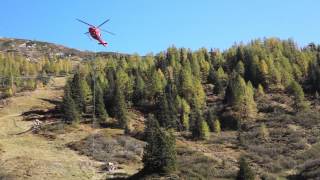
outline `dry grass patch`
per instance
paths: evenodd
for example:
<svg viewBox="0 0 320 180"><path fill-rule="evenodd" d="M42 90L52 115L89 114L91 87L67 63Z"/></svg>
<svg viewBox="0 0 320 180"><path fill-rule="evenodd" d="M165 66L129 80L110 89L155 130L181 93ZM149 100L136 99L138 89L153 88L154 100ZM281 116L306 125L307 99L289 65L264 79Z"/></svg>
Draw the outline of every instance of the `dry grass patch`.
<svg viewBox="0 0 320 180"><path fill-rule="evenodd" d="M122 130L113 129L109 129L105 130L99 132L95 134L90 135L87 137L77 142L73 142L68 145L70 148L75 150L79 152L84 155L89 156L96 160L103 162L116 162L121 164L140 163L143 153L143 149L145 145L144 142L122 134Z"/></svg>

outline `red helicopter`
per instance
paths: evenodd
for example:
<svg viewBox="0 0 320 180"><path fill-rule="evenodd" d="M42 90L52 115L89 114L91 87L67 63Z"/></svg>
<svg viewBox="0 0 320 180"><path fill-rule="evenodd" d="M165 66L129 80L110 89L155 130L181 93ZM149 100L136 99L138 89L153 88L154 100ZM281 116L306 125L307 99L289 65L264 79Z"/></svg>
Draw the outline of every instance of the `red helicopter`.
<svg viewBox="0 0 320 180"><path fill-rule="evenodd" d="M90 34L92 38L98 41L100 45L106 46L108 43L103 40L101 34L100 30L101 31L108 33L112 35L116 35L115 34L109 31L102 29L99 28L102 26L110 20L111 19L108 19L102 23L98 26L95 26L88 23L79 19L75 19L78 20L80 22L81 22L89 26L88 32L84 33L86 34Z"/></svg>

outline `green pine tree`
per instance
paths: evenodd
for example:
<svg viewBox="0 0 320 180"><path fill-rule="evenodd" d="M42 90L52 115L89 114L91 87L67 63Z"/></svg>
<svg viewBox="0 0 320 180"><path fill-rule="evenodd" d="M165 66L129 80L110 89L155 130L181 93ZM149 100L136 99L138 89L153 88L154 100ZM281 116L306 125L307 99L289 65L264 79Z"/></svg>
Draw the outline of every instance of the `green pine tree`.
<svg viewBox="0 0 320 180"><path fill-rule="evenodd" d="M179 107L177 105L177 93L175 89L176 88L171 80L169 80L168 84L167 84L164 92L158 96L156 104L157 109L156 116L159 121L161 126L163 127L170 128L177 128L177 123L179 123L178 118L178 111Z"/></svg>
<svg viewBox="0 0 320 180"><path fill-rule="evenodd" d="M177 118L178 120L177 114L177 110L175 106L174 105L174 99L172 96L172 94L165 93L158 98L157 107L157 115L156 113L157 118L159 121L161 126L163 127L172 128L176 128L177 124Z"/></svg>
<svg viewBox="0 0 320 180"><path fill-rule="evenodd" d="M297 109L297 110L301 111L299 110L304 110L308 108L308 105L306 101L305 100L304 93L302 87L295 81L293 81L289 84L288 89L289 93L293 94L294 98L294 105Z"/></svg>
<svg viewBox="0 0 320 180"><path fill-rule="evenodd" d="M76 106L72 97L72 94L70 86L70 82L68 82L65 87L64 91L64 95L61 110L62 108L63 114L63 119L64 119L66 123L71 123L78 122L79 120L79 113L77 110Z"/></svg>
<svg viewBox="0 0 320 180"><path fill-rule="evenodd" d="M180 90L183 98L187 100L189 104L192 101L190 100L193 94L193 82L191 70L190 65L189 63L186 63L185 67L184 67L181 69L180 78L179 82L181 83L180 86Z"/></svg>
<svg viewBox="0 0 320 180"><path fill-rule="evenodd" d="M135 81L135 83L133 95L133 101L135 104L139 104L139 102L140 102L144 99L146 94L145 93L145 83L143 79L139 73L137 73Z"/></svg>
<svg viewBox="0 0 320 180"><path fill-rule="evenodd" d="M227 84L227 78L228 80L227 73L226 75L222 67L219 67L217 71L214 74L214 92L217 94L222 94Z"/></svg>
<svg viewBox="0 0 320 180"><path fill-rule="evenodd" d="M196 139L204 140L209 138L210 134L209 126L208 125L206 121L204 121L203 116L200 110L195 110L192 114L191 119L192 117L192 122L193 124L191 128L192 133L192 137Z"/></svg>
<svg viewBox="0 0 320 180"><path fill-rule="evenodd" d="M225 95L227 100L232 106L234 110L237 114L238 118L242 119L250 117L250 118L254 118L256 116L257 110L257 106L254 100L254 91L250 81L247 85L244 80L241 76L238 75L238 76L230 81L229 86L227 89L226 95Z"/></svg>
<svg viewBox="0 0 320 180"><path fill-rule="evenodd" d="M146 138L148 144L145 148L143 158L144 167L144 171L148 173L155 173L153 172L162 173L169 173L176 170L176 160L175 139L174 135L170 132L168 132L163 129L161 129L156 119L151 114L147 120L145 132Z"/></svg>
<svg viewBox="0 0 320 180"><path fill-rule="evenodd" d="M80 72L76 72L72 80L71 85L72 96L76 105L76 106L80 113L81 112L86 112L86 107L88 100L88 99L90 92L91 94L90 89L87 83L84 79Z"/></svg>
<svg viewBox="0 0 320 180"><path fill-rule="evenodd" d="M208 140L210 137L210 130L208 125L206 121L202 120L204 121L201 121L201 125L200 129L201 127L200 135L200 139Z"/></svg>
<svg viewBox="0 0 320 180"><path fill-rule="evenodd" d="M150 91L151 89L150 93L152 97L156 97L162 94L164 90L164 88L166 84L166 79L162 71L160 70L162 69L157 69L159 70L154 70L154 71L151 78Z"/></svg>
<svg viewBox="0 0 320 180"><path fill-rule="evenodd" d="M243 77L245 73L245 69L244 65L242 61L239 61L237 64L236 68L236 72Z"/></svg>
<svg viewBox="0 0 320 180"><path fill-rule="evenodd" d="M115 116L118 120L119 126L124 129L127 129L129 121L128 123L127 111L127 107L124 95L121 88L120 87L117 82L116 84L114 98L114 110Z"/></svg>
<svg viewBox="0 0 320 180"><path fill-rule="evenodd" d="M255 176L252 170L249 166L247 160L243 157L241 157L239 165L240 165L240 169L237 175L236 180L254 180L255 178Z"/></svg>
<svg viewBox="0 0 320 180"><path fill-rule="evenodd" d="M97 83L95 89L95 113L100 123L106 122L105 121L108 116L108 114L107 114L104 102L103 96L103 92L99 84L100 83Z"/></svg>
<svg viewBox="0 0 320 180"><path fill-rule="evenodd" d="M181 107L180 118L182 123L185 130L188 130L189 128L189 119L190 111L190 107L186 100L182 98L181 103Z"/></svg>
<svg viewBox="0 0 320 180"><path fill-rule="evenodd" d="M308 78L310 82L310 84L312 87L314 91L318 91L319 93L320 89L320 57L317 58L319 59L310 65Z"/></svg>

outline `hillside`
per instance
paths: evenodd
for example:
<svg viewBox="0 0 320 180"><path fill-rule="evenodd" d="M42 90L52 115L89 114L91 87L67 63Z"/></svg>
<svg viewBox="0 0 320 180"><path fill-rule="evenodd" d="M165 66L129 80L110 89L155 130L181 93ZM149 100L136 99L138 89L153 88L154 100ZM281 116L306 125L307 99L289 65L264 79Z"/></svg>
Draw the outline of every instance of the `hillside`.
<svg viewBox="0 0 320 180"><path fill-rule="evenodd" d="M94 56L94 53L89 51L82 51L75 49L66 47L62 45L55 44L46 42L31 40L22 39L4 38L0 38L0 52L9 52L14 53L18 55L21 55L31 61L37 61L42 58L46 57L47 58L54 58L69 59L78 61L90 59ZM129 56L126 54L111 52L99 52L95 55L103 57L124 56Z"/></svg>
<svg viewBox="0 0 320 180"><path fill-rule="evenodd" d="M89 62L82 59L68 76L68 80L54 77L54 81L43 86L20 92L7 100L0 111L2 132L0 143L2 152L0 156L4 163L0 163L3 177L40 179L47 174L51 177L57 174L58 178L77 179L103 179L107 178L150 179L234 179L241 173L253 172L250 179L319 179L320 133L320 45L311 44L302 48L298 47L294 41L270 38L253 40L247 44L237 44L222 52L216 49L208 50L204 48L194 51L184 48L169 47L167 50L154 55L142 56L119 55L102 57ZM26 130L36 119L44 123L37 131L20 134L22 129ZM16 68L20 74L26 71L17 61ZM109 169L108 163L115 163L117 168L114 172ZM2 69L9 76L9 65ZM34 162L31 166L23 165L26 161ZM40 73L50 68L43 66ZM8 60L4 56L2 60L5 65ZM34 169L47 166L38 172ZM54 162L51 158L59 158L58 162ZM37 157L34 151L44 156ZM39 148L35 150L34 143Z"/></svg>
<svg viewBox="0 0 320 180"><path fill-rule="evenodd" d="M48 100L60 98L62 92L60 88L64 85L64 80L60 79L55 79L56 82L61 82L60 84L56 83L51 87L21 94L19 96L8 99L8 105L1 109L0 110L1 138L0 136L1 150L1 164L0 179L41 179L45 178L56 179L78 179L73 177L75 176L79 177L82 176L87 177L95 172L93 166L91 166L97 162L92 161L85 157L78 156L75 152L69 150L63 147L63 139L55 141L49 141L44 138L35 135L31 133L17 134L28 130L32 125L32 121L24 121L23 114L34 109L42 110L54 108L54 104L50 103ZM59 88L56 90L52 89L54 88ZM79 132L77 136L81 136Z"/></svg>
<svg viewBox="0 0 320 180"><path fill-rule="evenodd" d="M269 179L286 178L297 175L301 172L303 176L318 177L312 173L317 172L317 163L310 161L319 155L318 147L319 141L319 118L320 46L313 44L300 48L292 39L282 40L275 38L253 40L247 44L237 44L222 52L218 50L208 50L204 48L194 51L183 48L170 47L166 51L144 57L131 57L119 59L102 59L95 61L98 65L98 71L91 72L92 64L83 64L66 87L64 100L66 111L64 118L67 123L81 121L84 117L78 116L78 112L84 113L91 112L88 108L92 105L85 102L87 98L91 98L90 94L94 92L96 121L103 127L111 126L124 129L126 134L139 138L147 142L143 160L145 168L131 178L139 178L152 179L161 176L182 179L232 179L236 177L239 171L239 159L246 159L247 169L251 169L258 178ZM133 124L137 122L127 113L129 109L140 110L145 118L145 135L137 136ZM92 80L93 75L97 76L97 80ZM94 83L94 88L87 88Z"/></svg>
<svg viewBox="0 0 320 180"><path fill-rule="evenodd" d="M89 154L79 153L86 150L90 151L91 141L88 141L87 145L77 144L92 136L98 136L103 139L96 138L97 146L99 146L99 142L103 142L107 145L112 145L114 149L114 157L106 154L104 150L97 150L97 156L110 157L110 161L116 161L121 160L126 162L131 160L119 157L121 152L117 152L121 147L120 143L125 141L129 145L123 149L132 153L140 151L132 148L140 144L143 145L140 141L122 136L123 131L114 129L94 130L88 125L84 124L77 126L66 127L59 125L59 113L56 112L57 105L61 100L66 79L62 77L53 79L53 83L44 88L40 88L34 91L19 93L14 97L6 99L6 105L0 108L0 179L8 180L15 179L34 179L38 180L45 179L75 179L104 179L107 177L117 177L117 174L124 175L137 173L137 168L141 167L139 157L133 157L133 161L137 164L132 165L124 163L119 170L109 173L103 169L107 162L100 159L92 159ZM35 119L40 119L45 127L39 132L32 132L28 131L33 125ZM119 144L114 142L114 138L118 138ZM87 150L83 148L88 145ZM75 152L73 149L79 149ZM126 149L131 148L131 151Z"/></svg>

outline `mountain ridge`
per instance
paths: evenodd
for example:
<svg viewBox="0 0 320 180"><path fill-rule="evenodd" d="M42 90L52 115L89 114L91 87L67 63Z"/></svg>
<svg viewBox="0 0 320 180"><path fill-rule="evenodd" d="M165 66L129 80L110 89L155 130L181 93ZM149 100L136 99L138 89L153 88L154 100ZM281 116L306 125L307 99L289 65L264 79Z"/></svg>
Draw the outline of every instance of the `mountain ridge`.
<svg viewBox="0 0 320 180"><path fill-rule="evenodd" d="M47 58L51 59L56 58L64 59L68 58L69 59L78 61L92 59L93 55L101 57L127 56L131 56L129 54L114 52L95 52L84 50L86 51L79 50L75 48L71 48L66 46L54 43L42 41L25 39L15 38L0 37L0 52L9 53L13 53L19 55L21 55L31 61L37 61L42 58Z"/></svg>

